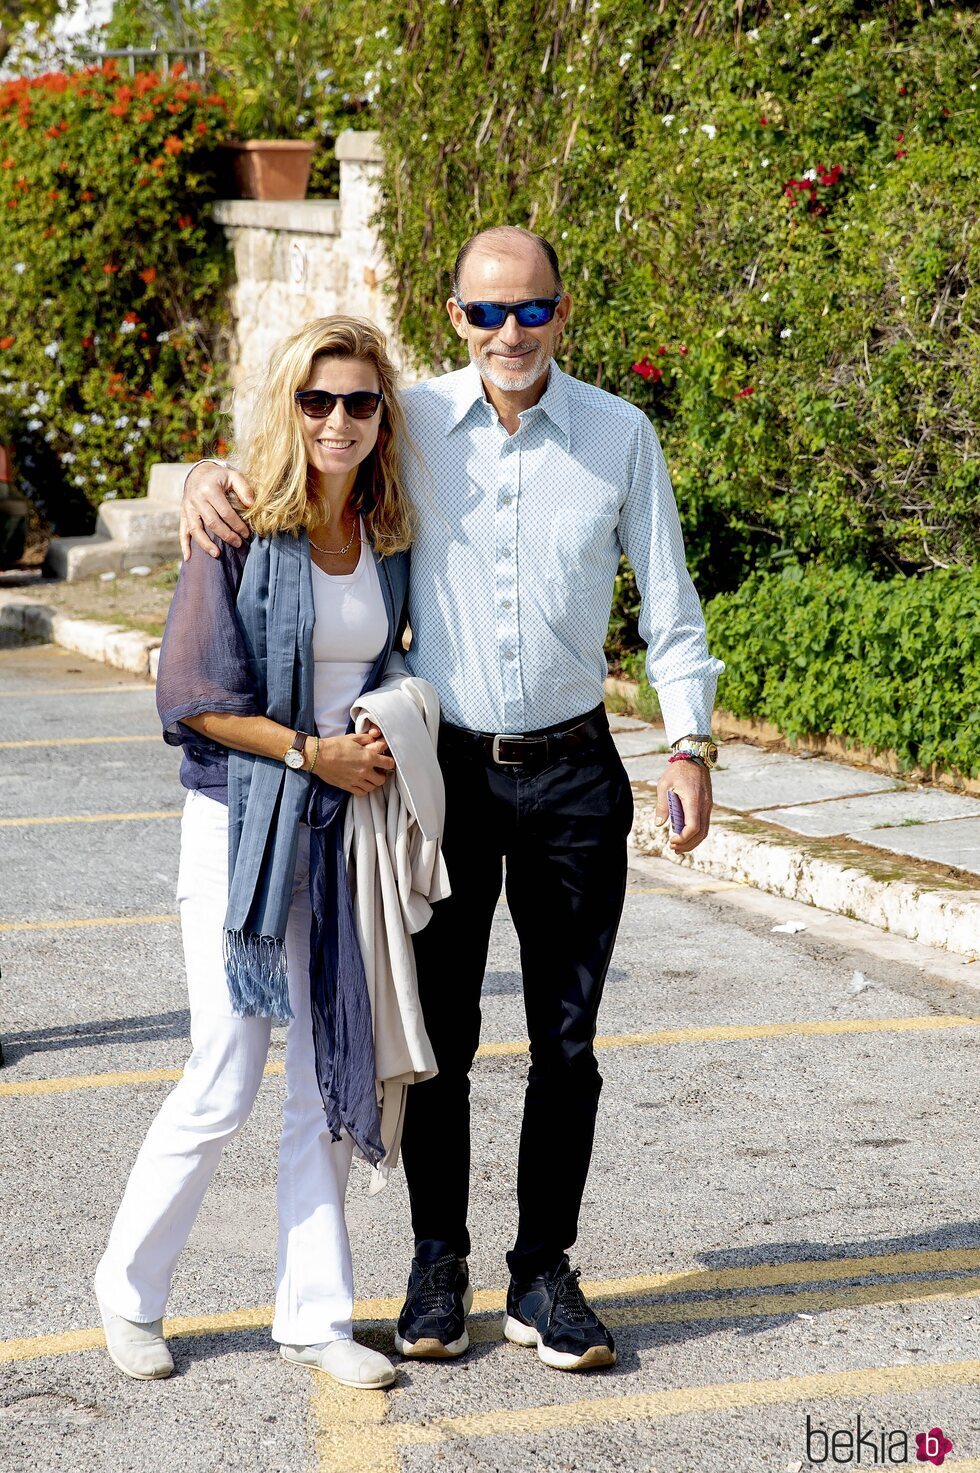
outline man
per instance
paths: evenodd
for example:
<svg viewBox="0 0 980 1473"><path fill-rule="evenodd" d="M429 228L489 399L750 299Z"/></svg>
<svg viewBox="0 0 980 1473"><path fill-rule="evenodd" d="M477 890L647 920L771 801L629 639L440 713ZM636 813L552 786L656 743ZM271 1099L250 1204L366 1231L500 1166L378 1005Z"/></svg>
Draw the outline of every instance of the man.
<svg viewBox="0 0 980 1473"><path fill-rule="evenodd" d="M471 358L467 368L409 388L402 400L423 464L404 467L420 523L412 554L409 670L435 684L443 707L440 754L448 795L444 848L453 893L415 940L419 988L439 1075L410 1091L402 1146L417 1245L395 1343L406 1357L455 1357L468 1347L469 1070L479 1041L481 988L505 860L507 898L519 940L531 1053L518 1165L519 1228L511 1253L505 1334L557 1369L577 1370L610 1365L616 1360L612 1337L585 1300L569 1260L591 1157L600 1079L593 1049L597 1013L625 896L632 795L603 711L604 641L621 549L633 564L642 599L640 626L674 756L658 786L658 820L666 822L669 788L680 798L686 821L671 846L689 852L706 836L710 814L710 718L719 664L708 655L701 611L685 566L682 538L666 465L653 426L635 406L562 373L553 358L571 307L552 246L525 230L498 226L467 241L457 259L448 313ZM203 464L188 477L181 537L211 550L208 532L236 542L248 532L222 493L231 487L248 503L248 487L236 472Z"/></svg>

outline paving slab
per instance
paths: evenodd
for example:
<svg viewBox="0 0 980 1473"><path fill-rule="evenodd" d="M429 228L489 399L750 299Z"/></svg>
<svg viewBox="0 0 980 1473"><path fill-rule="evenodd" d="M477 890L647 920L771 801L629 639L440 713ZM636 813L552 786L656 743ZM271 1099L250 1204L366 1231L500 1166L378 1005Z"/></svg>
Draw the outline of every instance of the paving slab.
<svg viewBox="0 0 980 1473"><path fill-rule="evenodd" d="M761 811L754 815L798 833L816 836L844 835L863 838L868 830L927 824L968 817L980 818L980 800L934 789L911 788L871 795Z"/></svg>
<svg viewBox="0 0 980 1473"><path fill-rule="evenodd" d="M820 759L801 760L787 755L785 761L776 763L775 758L786 754L759 754L761 760L750 762L739 756L733 764L718 768L713 776L713 791L716 804L742 812L874 792L894 790L899 785L888 777Z"/></svg>
<svg viewBox="0 0 980 1473"><path fill-rule="evenodd" d="M644 725L641 729L636 729L622 732L614 731L613 736L614 742L620 754L623 758L644 755L657 754L664 755L669 749L666 732L663 728Z"/></svg>
<svg viewBox="0 0 980 1473"><path fill-rule="evenodd" d="M853 838L893 852L946 865L980 876L980 817L955 820L904 827L866 830L854 833Z"/></svg>

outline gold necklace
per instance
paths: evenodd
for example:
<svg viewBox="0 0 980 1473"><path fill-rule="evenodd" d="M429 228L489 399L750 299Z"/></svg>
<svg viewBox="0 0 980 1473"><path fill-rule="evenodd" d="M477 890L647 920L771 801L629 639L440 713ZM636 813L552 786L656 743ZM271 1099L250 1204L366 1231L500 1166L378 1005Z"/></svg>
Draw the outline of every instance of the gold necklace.
<svg viewBox="0 0 980 1473"><path fill-rule="evenodd" d="M307 536L311 546L322 554L337 556L341 556L348 553L354 541L355 534L358 530L359 524L359 518L355 516L350 536L347 542L343 548L337 550L324 548L313 541L312 537Z"/></svg>

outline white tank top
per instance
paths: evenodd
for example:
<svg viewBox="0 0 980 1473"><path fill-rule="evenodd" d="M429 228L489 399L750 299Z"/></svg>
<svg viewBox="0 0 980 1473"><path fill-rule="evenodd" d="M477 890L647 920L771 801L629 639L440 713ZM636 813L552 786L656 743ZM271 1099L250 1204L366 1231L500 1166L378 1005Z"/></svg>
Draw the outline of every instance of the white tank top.
<svg viewBox="0 0 980 1473"><path fill-rule="evenodd" d="M315 615L313 636L314 674L314 709L317 732L322 736L336 736L347 732L352 705L362 690L372 667L387 639L388 621L375 560L367 543L362 522L360 527L361 549L358 563L353 573L340 575L326 574L311 560Z"/></svg>

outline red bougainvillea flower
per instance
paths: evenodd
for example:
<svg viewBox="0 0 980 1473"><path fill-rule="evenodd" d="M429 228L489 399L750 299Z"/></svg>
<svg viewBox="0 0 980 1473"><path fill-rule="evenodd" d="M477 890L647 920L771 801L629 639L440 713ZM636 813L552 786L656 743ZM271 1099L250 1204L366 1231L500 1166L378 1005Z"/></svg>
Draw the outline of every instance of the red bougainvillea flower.
<svg viewBox="0 0 980 1473"><path fill-rule="evenodd" d="M144 123L152 120L154 116L153 108L147 108L137 114L137 120Z"/></svg>
<svg viewBox="0 0 980 1473"><path fill-rule="evenodd" d="M139 323L140 319L138 315L135 311L130 310L125 314L123 319L124 323L134 325Z"/></svg>
<svg viewBox="0 0 980 1473"><path fill-rule="evenodd" d="M738 391L735 396L737 398L745 398L751 396L755 391L755 387L750 385L744 387Z"/></svg>
<svg viewBox="0 0 980 1473"><path fill-rule="evenodd" d="M647 381L657 382L662 378L663 374L661 369L650 362L649 357L645 355L642 359L631 365L632 371Z"/></svg>
<svg viewBox="0 0 980 1473"><path fill-rule="evenodd" d="M186 73L186 65L182 61L178 61L171 70L171 79L176 81Z"/></svg>
<svg viewBox="0 0 980 1473"><path fill-rule="evenodd" d="M93 191L87 189L82 191L81 190L79 197L82 202L89 202L95 198Z"/></svg>
<svg viewBox="0 0 980 1473"><path fill-rule="evenodd" d="M128 103L118 101L109 106L108 111L110 115L118 118L122 118L126 116L128 111Z"/></svg>
<svg viewBox="0 0 980 1473"><path fill-rule="evenodd" d="M682 355L687 355L689 351L688 346L684 344L680 344L678 348L678 352Z"/></svg>
<svg viewBox="0 0 980 1473"><path fill-rule="evenodd" d="M94 335L90 334L85 334L81 340L81 346L85 349L91 348L94 344Z"/></svg>
<svg viewBox="0 0 980 1473"><path fill-rule="evenodd" d="M763 115L759 119L760 126L767 126L769 121L767 116Z"/></svg>
<svg viewBox="0 0 980 1473"><path fill-rule="evenodd" d="M149 266L139 273L141 279L148 285L152 284L155 280L157 276L157 270L154 266Z"/></svg>
<svg viewBox="0 0 980 1473"><path fill-rule="evenodd" d="M904 96L907 95L908 90L906 85L899 85L898 91L900 96Z"/></svg>
<svg viewBox="0 0 980 1473"><path fill-rule="evenodd" d="M113 263L105 263L102 269L105 274L109 275L116 274L120 269L118 265Z"/></svg>
<svg viewBox="0 0 980 1473"><path fill-rule="evenodd" d="M183 151L184 145L181 139L174 135L170 135L165 140L163 146L165 154L176 155Z"/></svg>
<svg viewBox="0 0 980 1473"><path fill-rule="evenodd" d="M900 160L907 157L907 150L900 148L895 151L895 157Z"/></svg>
<svg viewBox="0 0 980 1473"><path fill-rule="evenodd" d="M203 135L207 133L208 129L208 125L204 121L200 121L195 126L195 130L198 134Z"/></svg>
<svg viewBox="0 0 980 1473"><path fill-rule="evenodd" d="M218 106L223 108L227 106L226 99L217 93L213 93L206 96L204 100L207 105Z"/></svg>
<svg viewBox="0 0 980 1473"><path fill-rule="evenodd" d="M0 337L0 350L6 350L13 346L15 340L13 336Z"/></svg>
<svg viewBox="0 0 980 1473"><path fill-rule="evenodd" d="M178 228L182 230L189 229L192 227L193 223L192 217L184 215L179 215L177 219Z"/></svg>
<svg viewBox="0 0 980 1473"><path fill-rule="evenodd" d="M664 355L668 352L666 345L660 345L657 350L658 357Z"/></svg>

